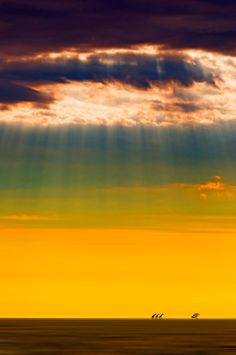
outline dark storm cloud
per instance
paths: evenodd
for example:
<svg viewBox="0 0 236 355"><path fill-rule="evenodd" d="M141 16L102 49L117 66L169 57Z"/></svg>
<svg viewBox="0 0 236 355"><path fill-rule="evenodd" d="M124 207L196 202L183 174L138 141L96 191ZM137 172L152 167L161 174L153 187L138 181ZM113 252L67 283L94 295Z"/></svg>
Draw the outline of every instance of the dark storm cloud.
<svg viewBox="0 0 236 355"><path fill-rule="evenodd" d="M45 84L50 83L65 83L69 81L76 81L81 82L85 81L100 82L105 82L116 81L145 89L150 87L153 84L164 84L170 82L177 82L183 86L190 86L195 82L205 82L211 85L214 85L214 79L212 74L208 69L203 67L197 62L190 62L182 58L169 57L160 59L149 55L101 55L99 56L90 56L87 61L82 61L76 58L72 59L42 60L36 60L28 62L16 62L3 65L0 71L0 78L7 80L30 83L36 85L39 83Z"/></svg>
<svg viewBox="0 0 236 355"><path fill-rule="evenodd" d="M7 19L11 20L11 19L16 17L21 18L21 17L25 18L34 17L49 17L61 15L61 12L56 10L44 8L39 5L40 6L25 3L24 1L20 2L2 1L4 2L0 2L0 11L2 19Z"/></svg>
<svg viewBox="0 0 236 355"><path fill-rule="evenodd" d="M173 0L169 1L163 0L122 0L118 1L104 0L39 0L35 1L29 0L12 0L4 1L0 0L0 50L2 55L11 53L17 55L30 54L47 51L55 51L67 48L89 49L97 47L127 47L137 44L159 44L169 48L196 48L234 54L236 45L236 2L227 0L222 1L218 0Z"/></svg>
<svg viewBox="0 0 236 355"><path fill-rule="evenodd" d="M28 102L43 105L50 103L52 100L52 98L36 90L29 87L9 82L2 81L4 82L0 82L0 103L3 104L2 108L6 109L8 105L23 102Z"/></svg>

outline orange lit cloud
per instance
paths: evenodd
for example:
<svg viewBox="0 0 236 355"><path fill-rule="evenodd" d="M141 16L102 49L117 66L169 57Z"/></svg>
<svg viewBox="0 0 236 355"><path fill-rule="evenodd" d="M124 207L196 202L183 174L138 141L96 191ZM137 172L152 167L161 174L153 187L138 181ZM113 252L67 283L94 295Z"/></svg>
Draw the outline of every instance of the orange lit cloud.
<svg viewBox="0 0 236 355"><path fill-rule="evenodd" d="M202 183L191 184L186 183L174 184L163 187L158 190L164 193L177 192L181 192L184 194L190 194L194 198L205 200L211 199L215 199L232 200L236 198L236 186L228 183L223 182L221 176L215 176L212 180Z"/></svg>
<svg viewBox="0 0 236 355"><path fill-rule="evenodd" d="M222 181L222 177L220 176L215 176L213 181L208 181L210 182L203 183L198 186L198 190L200 193L200 197L203 199L207 199L210 197L219 197L228 199L232 199L235 198L236 194L236 186L227 184Z"/></svg>
<svg viewBox="0 0 236 355"><path fill-rule="evenodd" d="M214 179L214 181L211 181L200 185L199 187L199 191L224 191L226 187L226 186L221 180L223 179L219 176L215 176Z"/></svg>
<svg viewBox="0 0 236 355"><path fill-rule="evenodd" d="M209 197L209 193L220 193L225 192L225 191L227 187L221 180L221 177L219 176L215 176L214 181L210 181L206 183L201 184L198 188L199 192L200 190L200 195L202 199L206 199Z"/></svg>
<svg viewBox="0 0 236 355"><path fill-rule="evenodd" d="M197 124L209 125L215 122L235 120L236 104L236 59L223 55L189 50L181 53L164 51L154 46L140 46L131 50L120 50L95 51L91 53L78 53L67 51L60 53L50 53L32 58L29 64L27 58L23 59L17 64L10 61L6 62L2 70L6 80L13 76L17 86L17 98L12 91L3 93L2 104L0 108L0 122L42 126L69 125L121 125L125 126L148 125L159 126L174 125Z"/></svg>

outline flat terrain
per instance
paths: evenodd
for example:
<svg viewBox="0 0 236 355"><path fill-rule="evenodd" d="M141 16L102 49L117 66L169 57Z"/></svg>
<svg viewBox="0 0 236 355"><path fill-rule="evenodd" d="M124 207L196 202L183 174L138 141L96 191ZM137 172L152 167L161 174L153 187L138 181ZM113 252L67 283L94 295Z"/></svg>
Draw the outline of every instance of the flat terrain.
<svg viewBox="0 0 236 355"><path fill-rule="evenodd" d="M236 354L236 320L151 320L57 320L53 319L47 320L14 319L8 320L2 319L0 322L0 355L38 355L55 354L60 355L105 354L134 354L138 355L165 354L210 354L214 355L231 354Z"/></svg>

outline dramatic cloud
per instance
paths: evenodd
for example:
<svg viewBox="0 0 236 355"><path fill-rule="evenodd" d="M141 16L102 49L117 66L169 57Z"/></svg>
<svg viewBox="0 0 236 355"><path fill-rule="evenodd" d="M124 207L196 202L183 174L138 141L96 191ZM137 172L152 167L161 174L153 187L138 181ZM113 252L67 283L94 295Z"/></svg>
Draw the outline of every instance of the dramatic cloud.
<svg viewBox="0 0 236 355"><path fill-rule="evenodd" d="M71 81L75 81L82 82L86 81L95 82L108 82L117 81L126 84L128 84L142 88L148 88L153 84L173 82L177 82L184 86L189 86L196 82L204 82L214 85L214 79L212 74L209 69L205 68L197 61L191 60L188 58L175 58L174 56L166 58L161 58L157 56L128 54L124 55L118 54L102 54L100 55L91 55L85 61L75 57L69 58L60 58L54 59L26 61L3 64L0 70L0 78L7 80L16 80L21 82L42 83L61 83Z"/></svg>
<svg viewBox="0 0 236 355"><path fill-rule="evenodd" d="M170 1L162 0L121 0L116 2L108 0L62 0L58 1L52 0L39 0L35 2L28 0L0 0L0 48L2 55L12 54L21 55L53 51L60 51L67 48L87 49L116 47L125 48L135 45L146 44L160 45L166 48L179 49L199 49L210 50L225 53L235 54L236 40L236 23L235 19L236 9L235 1L174 0Z"/></svg>
<svg viewBox="0 0 236 355"><path fill-rule="evenodd" d="M45 94L38 91L29 87L10 82L4 81L0 81L0 103L8 105L9 104L14 104L22 102L29 102L39 104L47 104L52 101L52 97L45 95Z"/></svg>
<svg viewBox="0 0 236 355"><path fill-rule="evenodd" d="M236 104L236 59L228 56L202 52L190 51L184 53L164 51L148 46L127 51L123 50L111 50L77 54L72 52L52 53L29 58L3 60L0 70L1 86L0 102L4 105L0 114L0 122L22 123L33 125L66 125L70 124L121 125L127 126L142 125L152 125L156 126L194 124L210 124L221 121L235 120ZM33 103L33 107L29 106L28 103Z"/></svg>
<svg viewBox="0 0 236 355"><path fill-rule="evenodd" d="M69 124L122 125L126 126L143 125L159 126L193 124L208 124L236 119L236 57L236 23L235 19L236 5L234 1L173 0L168 2L164 0L121 0L116 2L105 0L39 0L35 3L31 0L0 0L0 122L15 123L23 123L29 125L61 125Z"/></svg>

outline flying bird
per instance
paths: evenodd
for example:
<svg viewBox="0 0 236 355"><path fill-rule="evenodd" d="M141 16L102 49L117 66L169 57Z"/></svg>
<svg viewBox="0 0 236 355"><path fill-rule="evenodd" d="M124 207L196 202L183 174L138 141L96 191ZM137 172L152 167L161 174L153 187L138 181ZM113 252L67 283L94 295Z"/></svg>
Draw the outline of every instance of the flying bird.
<svg viewBox="0 0 236 355"><path fill-rule="evenodd" d="M152 318L155 318L156 313L155 312L152 316Z"/></svg>
<svg viewBox="0 0 236 355"><path fill-rule="evenodd" d="M163 312L161 315L160 313L159 319L160 319L164 316Z"/></svg>

